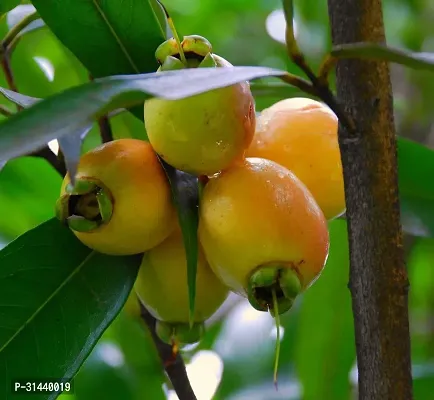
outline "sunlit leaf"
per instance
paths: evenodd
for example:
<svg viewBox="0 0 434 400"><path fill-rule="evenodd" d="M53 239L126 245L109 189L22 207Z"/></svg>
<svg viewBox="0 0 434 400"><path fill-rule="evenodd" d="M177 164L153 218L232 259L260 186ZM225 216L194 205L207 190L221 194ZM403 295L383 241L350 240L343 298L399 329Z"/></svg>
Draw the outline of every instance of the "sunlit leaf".
<svg viewBox="0 0 434 400"><path fill-rule="evenodd" d="M108 0L102 2L94 0L88 1L64 0L60 2L56 0L31 0L45 22L65 46L79 59L95 78L119 74L141 73L155 71L158 65L154 56L155 48L165 40L165 27L160 26L160 19L156 13L158 9L153 7L154 0L128 0L124 1Z"/></svg>
<svg viewBox="0 0 434 400"><path fill-rule="evenodd" d="M354 333L350 292L347 286L349 278L349 255L346 220L336 220L329 223L330 239L330 254L326 265L319 279L306 292L303 296L297 328L297 336L295 346L295 367L303 387L303 400L327 399L341 400L348 400L350 394L349 373L355 357Z"/></svg>

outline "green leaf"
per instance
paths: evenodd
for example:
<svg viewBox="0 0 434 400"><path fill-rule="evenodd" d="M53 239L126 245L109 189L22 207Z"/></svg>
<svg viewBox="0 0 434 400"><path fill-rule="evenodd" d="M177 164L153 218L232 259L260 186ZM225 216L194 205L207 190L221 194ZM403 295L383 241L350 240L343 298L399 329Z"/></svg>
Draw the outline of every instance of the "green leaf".
<svg viewBox="0 0 434 400"><path fill-rule="evenodd" d="M233 67L229 68L212 68L190 69L137 75L110 77L104 78L79 86L68 89L45 99L0 123L0 161L28 153L50 141L72 132L83 130L97 118L113 110L140 104L152 95L174 100L191 96L244 81L267 76L282 76L287 72L264 67Z"/></svg>
<svg viewBox="0 0 434 400"><path fill-rule="evenodd" d="M415 69L422 69L434 71L434 53L422 52L413 52L391 47L383 44L364 42L359 42L357 43L345 44L332 47L331 54L332 56L338 58L353 58L386 61L396 63Z"/></svg>
<svg viewBox="0 0 434 400"><path fill-rule="evenodd" d="M196 280L198 257L198 236L197 232L199 220L198 211L199 213L199 182L197 177L175 169L160 158L162 164L168 177L172 191L172 195L177 211L180 226L182 232L187 261L187 279L189 298L189 313L190 323L194 322L193 318L195 310L196 284Z"/></svg>
<svg viewBox="0 0 434 400"><path fill-rule="evenodd" d="M147 327L140 319L134 319L122 311L109 328L112 340L115 340L121 349L125 359L125 363L132 369L137 379L139 387L137 389L138 398L157 400L165 400L166 398L162 388L165 381L165 376L157 350Z"/></svg>
<svg viewBox="0 0 434 400"><path fill-rule="evenodd" d="M422 145L408 139L402 138L398 138L398 172L402 223L405 231L413 235L430 237L434 236L434 187L431 183L434 175L434 151Z"/></svg>
<svg viewBox="0 0 434 400"><path fill-rule="evenodd" d="M74 392L76 400L94 400L102 397L106 400L139 400L137 393L137 389L138 383L128 365L123 362L123 355L120 348L114 343L102 339L95 347L90 355L86 360L74 380Z"/></svg>
<svg viewBox="0 0 434 400"><path fill-rule="evenodd" d="M6 98L15 104L24 107L22 108L27 108L33 105L42 100L42 99L21 94L5 88L0 88L0 93Z"/></svg>
<svg viewBox="0 0 434 400"><path fill-rule="evenodd" d="M0 329L0 392L8 396L12 379L32 379L52 377L69 380L73 377L98 340L122 307L135 281L141 257L113 257L94 252L79 242L68 228L64 227L56 219L52 219L27 232L5 247L0 253L0 298L2 321ZM37 400L56 398L40 394L33 397Z"/></svg>
<svg viewBox="0 0 434 400"><path fill-rule="evenodd" d="M81 152L82 142L92 127L93 124L89 124L78 131L73 131L66 135L59 138L58 139L59 146L63 154L67 170L70 174L72 183L74 183ZM6 89L0 88L0 92L11 101L25 108L27 108L42 100L37 98L23 95Z"/></svg>
<svg viewBox="0 0 434 400"><path fill-rule="evenodd" d="M4 14L16 7L20 2L20 0L2 0L0 3L0 17Z"/></svg>
<svg viewBox="0 0 434 400"><path fill-rule="evenodd" d="M300 380L303 386L303 400L309 400L325 399L348 400L350 393L349 372L355 359L354 333L350 292L347 286L349 278L349 255L346 220L336 220L329 223L330 239L330 254L326 265L319 279L306 292L303 296L297 330L298 332L295 347L295 366Z"/></svg>
<svg viewBox="0 0 434 400"><path fill-rule="evenodd" d="M25 33L38 29L45 26L44 22L40 18L35 9L32 5L19 5L7 14L7 22L9 29L9 31L3 40L4 45L12 52L18 43L15 39L18 37L22 37Z"/></svg>
<svg viewBox="0 0 434 400"><path fill-rule="evenodd" d="M12 240L21 234L54 217L54 205L59 195L62 179L60 175L51 166L45 159L34 157L21 157L9 161L0 172L0 211L0 235L3 235Z"/></svg>
<svg viewBox="0 0 434 400"><path fill-rule="evenodd" d="M90 72L94 78L103 77L118 74L129 74L155 71L158 67L154 54L155 50L165 39L165 27L160 26L160 17L155 13L159 10L153 6L154 0L108 0L104 1L94 0L85 1L67 0L60 1L54 0L31 0L33 4L45 22L59 39L83 64Z"/></svg>

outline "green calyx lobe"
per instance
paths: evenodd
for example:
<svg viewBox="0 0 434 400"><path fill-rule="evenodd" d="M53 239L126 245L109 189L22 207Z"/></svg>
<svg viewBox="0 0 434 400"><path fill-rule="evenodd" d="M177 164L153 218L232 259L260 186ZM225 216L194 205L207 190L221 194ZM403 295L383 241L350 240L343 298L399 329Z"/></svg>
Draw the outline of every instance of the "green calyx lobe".
<svg viewBox="0 0 434 400"><path fill-rule="evenodd" d="M66 224L73 230L79 232L90 232L109 222L113 213L113 198L109 190L100 183L89 179L81 178L76 180L74 187L71 183L66 186L64 194L56 201L56 217L62 222Z"/></svg>
<svg viewBox="0 0 434 400"><path fill-rule="evenodd" d="M299 278L295 270L283 264L276 263L261 266L250 276L247 289L248 300L253 307L260 311L269 311L271 315L282 314L289 310L292 306L297 296L302 290L302 286Z"/></svg>
<svg viewBox="0 0 434 400"><path fill-rule="evenodd" d="M212 68L218 66L218 62L214 59L214 55L212 53L212 45L206 38L196 35L190 35L183 38L182 42L178 45L175 38L171 38L160 45L155 52L155 56L160 64L160 66L157 72L175 70L187 68ZM182 61L181 52L184 54L186 63Z"/></svg>
<svg viewBox="0 0 434 400"><path fill-rule="evenodd" d="M188 323L172 323L160 321L157 321L156 326L156 332L159 338L164 342L168 344L178 343L183 344L192 344L198 342L201 338L204 332L204 323L194 323L191 328Z"/></svg>

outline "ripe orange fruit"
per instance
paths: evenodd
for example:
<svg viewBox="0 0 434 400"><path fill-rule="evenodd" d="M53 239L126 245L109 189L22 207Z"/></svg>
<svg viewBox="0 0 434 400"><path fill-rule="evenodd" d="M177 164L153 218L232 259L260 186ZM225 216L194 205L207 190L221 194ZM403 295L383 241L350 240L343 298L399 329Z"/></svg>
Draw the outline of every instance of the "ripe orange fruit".
<svg viewBox="0 0 434 400"><path fill-rule="evenodd" d="M276 162L289 169L305 184L316 200L328 220L332 219L345 212L345 199L342 167L338 142L338 120L335 114L324 104L307 98L290 98L276 103L263 111L257 119L256 133L247 153L247 157L262 157Z"/></svg>
<svg viewBox="0 0 434 400"><path fill-rule="evenodd" d="M170 186L165 173L157 157L149 143L135 139L119 139L102 145L83 155L79 162L75 187L71 187L69 174L65 176L61 189L61 196L56 204L58 218L66 223L82 243L91 248L102 253L114 255L124 255L141 253L157 245L169 236L175 226L176 212L172 202Z"/></svg>
<svg viewBox="0 0 434 400"><path fill-rule="evenodd" d="M248 158L243 162L233 166L208 182L203 190L200 206L199 235L206 257L216 275L229 287L237 293L246 296L255 308L264 311L272 308L272 291L277 295L279 314L290 308L297 294L308 287L320 274L328 256L329 238L326 219L312 195L305 186L294 174L284 167L269 160L258 158Z"/></svg>

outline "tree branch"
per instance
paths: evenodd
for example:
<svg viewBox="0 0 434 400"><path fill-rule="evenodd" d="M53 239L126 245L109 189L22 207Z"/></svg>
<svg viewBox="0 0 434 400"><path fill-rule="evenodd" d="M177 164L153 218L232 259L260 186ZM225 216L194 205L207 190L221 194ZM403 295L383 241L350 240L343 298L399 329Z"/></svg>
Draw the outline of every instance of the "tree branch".
<svg viewBox="0 0 434 400"><path fill-rule="evenodd" d="M113 141L113 135L109 118L111 116L109 115L105 115L97 120L100 133L100 136L103 144L111 141ZM89 73L89 80L92 81L94 80L93 76Z"/></svg>
<svg viewBox="0 0 434 400"><path fill-rule="evenodd" d="M40 149L29 154L29 156L44 158L47 162L51 164L54 169L63 177L66 175L66 167L64 162L60 160L56 154L52 152L50 148L48 146L44 146L44 147Z"/></svg>
<svg viewBox="0 0 434 400"><path fill-rule="evenodd" d="M155 331L156 320L146 309L141 303L140 306L142 319L146 324L150 332L156 347L165 371L168 376L179 399L180 400L197 400L189 381L183 359L179 353L174 358L173 354L172 347L160 340Z"/></svg>
<svg viewBox="0 0 434 400"><path fill-rule="evenodd" d="M341 122L339 129L339 141L344 172L350 252L350 286L355 324L359 387L359 400L408 400L412 399L412 388L408 307L408 279L404 263L402 234L398 193L397 155L390 76L388 62L370 62L359 60L342 60L337 63L337 87L339 103L345 105L344 110L355 122L355 130L349 129ZM328 0L328 4L334 45L364 41L384 43L385 39L381 0Z"/></svg>

